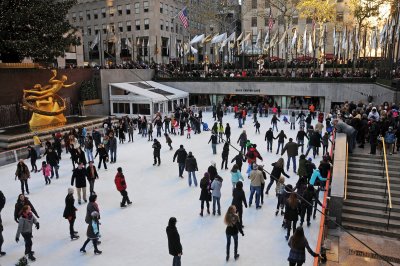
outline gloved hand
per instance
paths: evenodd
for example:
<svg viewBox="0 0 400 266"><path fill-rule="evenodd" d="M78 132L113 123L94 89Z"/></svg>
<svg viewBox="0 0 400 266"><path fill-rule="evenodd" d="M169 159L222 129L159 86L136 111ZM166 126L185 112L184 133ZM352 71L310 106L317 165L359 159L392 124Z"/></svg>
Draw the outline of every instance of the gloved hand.
<svg viewBox="0 0 400 266"><path fill-rule="evenodd" d="M244 233L240 233L242 234L243 237L244 235Z"/></svg>
<svg viewBox="0 0 400 266"><path fill-rule="evenodd" d="M39 230L40 226L38 222L36 225L36 229Z"/></svg>
<svg viewBox="0 0 400 266"><path fill-rule="evenodd" d="M19 238L17 236L16 239L15 239L17 243L19 242Z"/></svg>

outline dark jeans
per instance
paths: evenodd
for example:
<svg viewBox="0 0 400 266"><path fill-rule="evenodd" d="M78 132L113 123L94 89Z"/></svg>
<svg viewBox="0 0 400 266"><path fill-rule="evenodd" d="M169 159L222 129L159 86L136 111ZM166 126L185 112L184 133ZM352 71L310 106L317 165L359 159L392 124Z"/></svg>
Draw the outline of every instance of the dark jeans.
<svg viewBox="0 0 400 266"><path fill-rule="evenodd" d="M128 196L128 194L126 190L124 190L120 191L120 192L122 196L122 200L121 204L124 205L125 205L125 204L130 202L130 200Z"/></svg>
<svg viewBox="0 0 400 266"><path fill-rule="evenodd" d="M292 122L290 124L290 129L296 130L295 129L295 124L296 123Z"/></svg>
<svg viewBox="0 0 400 266"><path fill-rule="evenodd" d="M110 150L111 163L112 162L116 162L116 150Z"/></svg>
<svg viewBox="0 0 400 266"><path fill-rule="evenodd" d="M297 262L289 262L289 266L301 266L303 265L302 261L301 263L299 262L295 263Z"/></svg>
<svg viewBox="0 0 400 266"><path fill-rule="evenodd" d="M129 132L128 134L129 142L132 141L133 141L133 132Z"/></svg>
<svg viewBox="0 0 400 266"><path fill-rule="evenodd" d="M260 192L261 204L265 203L264 202L264 193L265 183L262 183L261 186L261 194Z"/></svg>
<svg viewBox="0 0 400 266"><path fill-rule="evenodd" d="M228 161L228 157L223 157L222 160L223 158L221 165L221 169L222 171L223 167L225 163L225 169L228 169L227 165Z"/></svg>
<svg viewBox="0 0 400 266"><path fill-rule="evenodd" d="M231 237L233 237L234 241L234 253L236 256L238 249L238 234L232 235L226 234L227 242L226 250L227 254L228 257L230 253L230 251Z"/></svg>
<svg viewBox="0 0 400 266"><path fill-rule="evenodd" d="M27 254L31 254L32 250L32 244L33 246L32 239L32 233L21 233L22 237L24 238L25 244L25 255Z"/></svg>
<svg viewBox="0 0 400 266"><path fill-rule="evenodd" d="M57 180L59 177L58 170L59 166L57 165L51 165L51 178L55 177L54 176L54 172L56 175Z"/></svg>
<svg viewBox="0 0 400 266"><path fill-rule="evenodd" d="M297 220L292 221L288 220L286 220L287 233L287 237L291 236L290 235L290 231L293 226L293 235L296 229Z"/></svg>
<svg viewBox="0 0 400 266"><path fill-rule="evenodd" d="M266 193L268 194L271 187L275 181L272 177L270 177L270 181L267 187Z"/></svg>
<svg viewBox="0 0 400 266"><path fill-rule="evenodd" d="M284 145L284 142L278 142L278 146L276 154L278 154L280 149L281 146L283 150Z"/></svg>
<svg viewBox="0 0 400 266"><path fill-rule="evenodd" d="M185 166L185 163L180 163L178 164L179 172L179 176L182 177L183 175L184 170Z"/></svg>
<svg viewBox="0 0 400 266"><path fill-rule="evenodd" d="M99 160L98 169L102 168L101 167L101 163L103 162L104 168L107 169L106 160L106 158L100 157Z"/></svg>
<svg viewBox="0 0 400 266"><path fill-rule="evenodd" d="M67 221L69 221L69 225L70 235L72 237L75 235L74 230L74 225L76 218L74 217L69 220Z"/></svg>
<svg viewBox="0 0 400 266"><path fill-rule="evenodd" d="M4 242L4 238L3 237L1 229L0 231L0 253L2 250L2 246ZM0 224L2 224L1 214L0 217Z"/></svg>
<svg viewBox="0 0 400 266"><path fill-rule="evenodd" d="M20 180L21 184L21 189L23 195L24 193L26 188L26 192L29 194L28 180L27 179L25 180ZM25 186L25 190L24 188Z"/></svg>
<svg viewBox="0 0 400 266"><path fill-rule="evenodd" d="M213 214L215 214L216 210L216 204L218 208L217 213L220 214L221 212L220 202L220 198L218 197L214 197L213 195Z"/></svg>
<svg viewBox="0 0 400 266"><path fill-rule="evenodd" d="M90 194L92 195L94 193L94 189L95 179L91 179L89 180Z"/></svg>
<svg viewBox="0 0 400 266"><path fill-rule="evenodd" d="M174 256L173 259L172 266L181 266L181 256Z"/></svg>
<svg viewBox="0 0 400 266"><path fill-rule="evenodd" d="M158 161L158 165L162 164L161 163L160 155L156 155L152 156L154 157L154 165L157 164L157 160Z"/></svg>
<svg viewBox="0 0 400 266"><path fill-rule="evenodd" d="M299 145L303 145L301 147L301 152L303 155L304 151L304 138L303 140L299 140L298 138L297 142Z"/></svg>
<svg viewBox="0 0 400 266"><path fill-rule="evenodd" d="M293 164L293 171L296 172L296 156L288 156L287 163L287 171L289 171L290 164L290 160L292 160Z"/></svg>
<svg viewBox="0 0 400 266"><path fill-rule="evenodd" d="M85 249L87 244L91 241L92 241L94 248L95 251L99 250L98 249L97 247L98 239L92 239L88 238L84 243L84 246L83 244L82 249Z"/></svg>
<svg viewBox="0 0 400 266"><path fill-rule="evenodd" d="M305 154L306 158L307 157L309 152L310 152L311 148L313 151L313 156L314 160L317 153L317 147L316 147L309 145L307 150Z"/></svg>
<svg viewBox="0 0 400 266"><path fill-rule="evenodd" d="M31 160L31 162L32 170L37 171L37 169L36 160Z"/></svg>
<svg viewBox="0 0 400 266"><path fill-rule="evenodd" d="M301 219L300 220L302 224L304 221L305 214L307 214L306 219L307 222L310 222L310 219L312 212L313 207L308 205L305 205L301 206L301 216L300 214Z"/></svg>
<svg viewBox="0 0 400 266"><path fill-rule="evenodd" d="M207 210L208 208L208 211L210 206L209 201L201 200L201 210L205 209L204 208L204 202L206 202Z"/></svg>
<svg viewBox="0 0 400 266"><path fill-rule="evenodd" d="M272 151L272 147L273 141L271 140L272 141L267 140L267 149L268 151Z"/></svg>

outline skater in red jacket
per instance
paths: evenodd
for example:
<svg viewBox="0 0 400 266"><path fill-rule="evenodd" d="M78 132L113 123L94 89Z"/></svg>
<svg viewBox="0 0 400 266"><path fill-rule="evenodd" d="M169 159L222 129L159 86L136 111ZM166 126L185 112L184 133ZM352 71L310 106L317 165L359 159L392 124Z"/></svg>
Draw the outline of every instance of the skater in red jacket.
<svg viewBox="0 0 400 266"><path fill-rule="evenodd" d="M127 190L126 192L127 186L125 180L125 178L123 174L122 169L121 167L118 167L117 170L118 171L115 177L115 182L117 190L120 192L123 198L121 204L120 203L121 208L126 207L126 202L128 205L132 204L128 196Z"/></svg>

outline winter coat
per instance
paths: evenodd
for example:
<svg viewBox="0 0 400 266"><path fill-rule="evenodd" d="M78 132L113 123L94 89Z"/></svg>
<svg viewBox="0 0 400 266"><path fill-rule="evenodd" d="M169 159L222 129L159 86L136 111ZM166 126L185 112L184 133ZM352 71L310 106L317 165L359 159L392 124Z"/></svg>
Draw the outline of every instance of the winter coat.
<svg viewBox="0 0 400 266"><path fill-rule="evenodd" d="M284 138L285 139L288 137L283 133L281 132L274 138L279 140L277 141L280 142L284 142Z"/></svg>
<svg viewBox="0 0 400 266"><path fill-rule="evenodd" d="M211 200L210 185L210 181L208 179L204 178L202 178L200 182L201 193L200 196L199 200L209 201Z"/></svg>
<svg viewBox="0 0 400 266"><path fill-rule="evenodd" d="M23 164L18 167L18 165L17 164L17 169L15 173L15 176L17 176L19 180L28 180L26 179L30 178L30 173L28 168L26 164Z"/></svg>
<svg viewBox="0 0 400 266"><path fill-rule="evenodd" d="M27 159L29 159L30 158L32 162L33 162L37 160L37 154L35 150L36 149L30 148L28 151L28 155Z"/></svg>
<svg viewBox="0 0 400 266"><path fill-rule="evenodd" d="M53 149L51 152L47 152L46 159L47 162L52 166L57 166L59 162L59 158L57 154Z"/></svg>
<svg viewBox="0 0 400 266"><path fill-rule="evenodd" d="M240 146L244 146L247 140L247 136L246 133L241 133L241 135L240 135L238 140L237 143L239 143Z"/></svg>
<svg viewBox="0 0 400 266"><path fill-rule="evenodd" d="M355 129L351 126L341 121L340 121L336 124L335 129L336 127L336 133L345 133L349 138L355 131Z"/></svg>
<svg viewBox="0 0 400 266"><path fill-rule="evenodd" d="M274 137L273 135L273 131L272 130L268 130L265 135L265 141L269 140L267 141L273 141Z"/></svg>
<svg viewBox="0 0 400 266"><path fill-rule="evenodd" d="M210 176L210 180L213 181L214 179L218 174L217 169L212 165L211 164L208 168L207 172L208 172Z"/></svg>
<svg viewBox="0 0 400 266"><path fill-rule="evenodd" d="M314 199L315 200L316 200L318 204L322 206L322 204L319 200L317 196L316 192L313 187L313 189L312 190L308 190L308 189L304 191L302 195L304 197L301 200L301 206L304 207L308 206L308 203L312 203Z"/></svg>
<svg viewBox="0 0 400 266"><path fill-rule="evenodd" d="M218 137L217 136L213 134L213 136L212 134L208 143L212 142L210 143L214 144L217 144L218 142Z"/></svg>
<svg viewBox="0 0 400 266"><path fill-rule="evenodd" d="M110 137L108 142L109 148L109 150L114 151L118 150L117 149L117 141L115 137Z"/></svg>
<svg viewBox="0 0 400 266"><path fill-rule="evenodd" d="M73 174L71 178L71 186L73 186L75 181L75 187L78 188L85 188L86 186L86 169L84 168L81 169L77 168L73 170Z"/></svg>
<svg viewBox="0 0 400 266"><path fill-rule="evenodd" d="M299 158L299 162L298 171L297 172L300 177L305 176L307 176L306 165L307 160L302 158L300 160Z"/></svg>
<svg viewBox="0 0 400 266"><path fill-rule="evenodd" d="M238 170L235 172L231 172L231 179L233 183L237 183L240 180L244 181L243 177L240 171Z"/></svg>
<svg viewBox="0 0 400 266"><path fill-rule="evenodd" d="M286 201L285 206L285 210L284 219L288 220L289 221L296 221L298 220L298 216L300 212L300 205L298 201L297 200L294 208L293 208L289 205L288 201Z"/></svg>
<svg viewBox="0 0 400 266"><path fill-rule="evenodd" d="M311 175L312 175L315 168L316 168L315 164L307 160L305 164L306 171L307 177L311 177Z"/></svg>
<svg viewBox="0 0 400 266"><path fill-rule="evenodd" d="M186 160L187 156L187 153L185 149L184 148L180 148L177 150L176 151L174 155L173 160L174 162L177 157L177 163L181 163L184 164Z"/></svg>
<svg viewBox="0 0 400 266"><path fill-rule="evenodd" d="M85 154L81 149L77 149L76 158L77 158L77 162L79 163L83 163L85 166L87 163L86 159Z"/></svg>
<svg viewBox="0 0 400 266"><path fill-rule="evenodd" d="M32 233L32 230L33 224L37 225L39 224L35 217L32 215L31 217L27 217L21 216L19 220L18 229L17 228L16 238L19 238L20 234L28 233Z"/></svg>
<svg viewBox="0 0 400 266"><path fill-rule="evenodd" d="M329 163L327 162L321 161L319 167L318 167L320 171L321 176L325 178L328 176L328 173L331 167Z"/></svg>
<svg viewBox="0 0 400 266"><path fill-rule="evenodd" d="M185 167L186 171L191 172L198 171L197 161L196 160L194 156L192 155L187 157L185 163Z"/></svg>
<svg viewBox="0 0 400 266"><path fill-rule="evenodd" d="M271 175L276 178L279 178L282 174L288 178L290 177L285 173L285 172L283 168L276 167L275 164L277 163L273 163L271 164L273 167L273 171L272 169Z"/></svg>
<svg viewBox="0 0 400 266"><path fill-rule="evenodd" d="M152 144L153 151L153 155L156 156L160 156L161 145L160 142L156 141L158 142L154 142L153 146Z"/></svg>
<svg viewBox="0 0 400 266"><path fill-rule="evenodd" d="M259 170L252 170L250 174L251 186L255 187L259 187L263 184L265 183L262 172Z"/></svg>
<svg viewBox="0 0 400 266"><path fill-rule="evenodd" d="M98 239L100 236L99 227L99 223L97 219L92 219L90 223L88 224L87 233L87 237L90 239Z"/></svg>
<svg viewBox="0 0 400 266"><path fill-rule="evenodd" d="M17 221L20 217L22 213L22 210L23 206L27 205L31 207L31 210L34 215L35 213L35 215L38 219L39 217L37 213L37 212L34 207L30 201L26 196L24 199L24 201L22 201L18 199L17 203L15 205L14 216L14 220Z"/></svg>
<svg viewBox="0 0 400 266"><path fill-rule="evenodd" d="M93 145L94 147L93 143L93 140L86 140L85 143L85 150L93 150Z"/></svg>
<svg viewBox="0 0 400 266"><path fill-rule="evenodd" d="M237 214L227 214L229 215L228 220L230 221L231 225L227 225L225 233L228 235L236 235L240 232L242 235L244 234L242 228L241 224L240 223L239 218Z"/></svg>
<svg viewBox="0 0 400 266"><path fill-rule="evenodd" d="M300 247L295 248L292 243L293 238L292 236L289 240L288 244L290 248L289 257L288 256L288 261L295 264L297 263L302 264L306 261L305 249L307 249L310 254L314 257L316 257L319 255L313 251L310 247L308 243L307 239L304 239L304 243L298 246Z"/></svg>
<svg viewBox="0 0 400 266"><path fill-rule="evenodd" d="M246 160L244 156L239 154L237 155L231 160L232 164L235 160L235 165L236 163L239 167L240 168L242 166L243 162L246 162Z"/></svg>
<svg viewBox="0 0 400 266"><path fill-rule="evenodd" d="M77 210L74 205L75 200L73 196L73 194L68 194L65 199L65 207L64 211L63 216L65 219L69 219L70 217L72 218L76 218L76 212Z"/></svg>
<svg viewBox="0 0 400 266"><path fill-rule="evenodd" d="M282 155L286 152L289 157L297 156L298 154L298 147L302 146L294 142L288 142L284 147L281 153Z"/></svg>
<svg viewBox="0 0 400 266"><path fill-rule="evenodd" d="M126 184L124 175L121 173L117 173L115 177L115 180L114 180L116 187L118 191L123 191L127 189L127 184Z"/></svg>
<svg viewBox="0 0 400 266"><path fill-rule="evenodd" d="M48 177L51 176L51 168L50 164L46 164L46 166L42 167L42 171L43 175Z"/></svg>
<svg viewBox="0 0 400 266"><path fill-rule="evenodd" d="M212 181L211 185L212 195L212 197L215 197L220 198L221 196L222 179L218 178L216 178Z"/></svg>
<svg viewBox="0 0 400 266"><path fill-rule="evenodd" d="M97 171L95 166L93 164L93 175L89 165L86 169L86 175L88 180L94 180L99 178Z"/></svg>
<svg viewBox="0 0 400 266"><path fill-rule="evenodd" d="M232 202L231 204L235 206L238 211L241 211L243 208L242 203L244 204L247 209L247 201L245 195L245 191L244 193L243 189L239 189L235 188L233 191L232 195L233 197Z"/></svg>
<svg viewBox="0 0 400 266"><path fill-rule="evenodd" d="M308 139L307 133L304 131L298 131L296 138L297 141L301 140L305 140L303 139L306 138Z"/></svg>
<svg viewBox="0 0 400 266"><path fill-rule="evenodd" d="M249 148L248 152L246 153L246 157L249 164L255 163L258 157L260 160L264 160L263 159L259 153L256 149L252 147L253 148Z"/></svg>
<svg viewBox="0 0 400 266"><path fill-rule="evenodd" d="M228 145L224 145L222 153L222 158L228 158L229 154L229 145L227 146Z"/></svg>
<svg viewBox="0 0 400 266"><path fill-rule="evenodd" d="M225 129L225 133L226 137L229 137L231 134L231 128L230 127L226 127Z"/></svg>
<svg viewBox="0 0 400 266"><path fill-rule="evenodd" d="M322 139L320 134L318 132L314 131L310 137L309 145L315 147L321 147L321 139Z"/></svg>
<svg viewBox="0 0 400 266"><path fill-rule="evenodd" d="M182 246L180 241L180 237L178 232L176 226L167 226L166 231L168 240L168 244L169 254L173 256L177 256L182 253Z"/></svg>
<svg viewBox="0 0 400 266"><path fill-rule="evenodd" d="M309 183L312 185L316 184L317 178L321 181L325 181L328 179L322 177L320 172L319 169L314 169L313 173L310 179Z"/></svg>
<svg viewBox="0 0 400 266"><path fill-rule="evenodd" d="M99 157L104 159L108 157L108 154L105 148L103 147L101 148L99 147L96 152L95 156L96 158L98 154L99 156Z"/></svg>
<svg viewBox="0 0 400 266"><path fill-rule="evenodd" d="M6 199L2 191L0 191L0 212L1 212L5 205L6 201Z"/></svg>

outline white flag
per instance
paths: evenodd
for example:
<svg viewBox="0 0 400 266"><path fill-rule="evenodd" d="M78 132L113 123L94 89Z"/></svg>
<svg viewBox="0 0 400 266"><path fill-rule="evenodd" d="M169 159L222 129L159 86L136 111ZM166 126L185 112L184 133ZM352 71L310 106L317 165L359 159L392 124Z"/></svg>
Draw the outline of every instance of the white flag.
<svg viewBox="0 0 400 266"><path fill-rule="evenodd" d="M295 29L292 40L291 44L291 48L293 49L296 43L297 39L297 29Z"/></svg>
<svg viewBox="0 0 400 266"><path fill-rule="evenodd" d="M125 38L125 45L130 49L132 49L132 44L129 39L130 38Z"/></svg>
<svg viewBox="0 0 400 266"><path fill-rule="evenodd" d="M279 42L280 45L285 39L288 31L288 28L283 34Z"/></svg>
<svg viewBox="0 0 400 266"><path fill-rule="evenodd" d="M268 39L269 41L269 31L267 31L265 36L263 44L263 48L265 49L267 42Z"/></svg>
<svg viewBox="0 0 400 266"><path fill-rule="evenodd" d="M119 58L121 51L121 40L120 36L117 37L116 48L116 56L118 56Z"/></svg>
<svg viewBox="0 0 400 266"><path fill-rule="evenodd" d="M370 46L371 50L374 49L374 51L377 47L377 35L376 28L371 35L370 42L371 43Z"/></svg>
<svg viewBox="0 0 400 266"><path fill-rule="evenodd" d="M243 36L243 31L236 40L238 42L242 40Z"/></svg>
<svg viewBox="0 0 400 266"><path fill-rule="evenodd" d="M263 31L259 30L257 35L255 47L259 47L259 46L261 39L261 32Z"/></svg>
<svg viewBox="0 0 400 266"><path fill-rule="evenodd" d="M305 28L303 36L303 52L305 56L307 49L307 28Z"/></svg>
<svg viewBox="0 0 400 266"><path fill-rule="evenodd" d="M312 38L311 34L309 34L308 45L308 52L310 55L313 54L313 47Z"/></svg>
<svg viewBox="0 0 400 266"><path fill-rule="evenodd" d="M211 44L219 43L223 41L227 38L227 34L225 33L222 34L214 36L212 40L211 39Z"/></svg>
<svg viewBox="0 0 400 266"><path fill-rule="evenodd" d="M344 51L347 50L347 34L346 29L343 33L342 38L342 48Z"/></svg>
<svg viewBox="0 0 400 266"><path fill-rule="evenodd" d="M387 29L387 24L384 24L384 25L380 33L380 37L379 42L381 44L383 44L385 40Z"/></svg>
<svg viewBox="0 0 400 266"><path fill-rule="evenodd" d="M360 51L360 47L359 36L359 28L356 28L355 38L357 50Z"/></svg>
<svg viewBox="0 0 400 266"><path fill-rule="evenodd" d="M198 50L191 46L190 49L193 54L197 54L198 52Z"/></svg>
<svg viewBox="0 0 400 266"><path fill-rule="evenodd" d="M190 44L196 43L195 42L196 38L200 35L195 35L191 41L190 40Z"/></svg>
<svg viewBox="0 0 400 266"><path fill-rule="evenodd" d="M337 40L338 42L336 32L336 27L333 32L333 43L334 53L335 53L334 55L336 56L338 51L337 50Z"/></svg>
<svg viewBox="0 0 400 266"><path fill-rule="evenodd" d="M349 52L352 52L353 50L353 33L351 32L349 32Z"/></svg>
<svg viewBox="0 0 400 266"><path fill-rule="evenodd" d="M233 41L234 43L236 36L236 32L233 32L228 38L228 42Z"/></svg>
<svg viewBox="0 0 400 266"><path fill-rule="evenodd" d="M90 49L94 49L95 46L99 43L100 39L100 35L98 34L97 34L90 47Z"/></svg>
<svg viewBox="0 0 400 266"><path fill-rule="evenodd" d="M201 35L196 35L192 40L190 43L191 44L195 44L201 42L205 37L205 35L203 34Z"/></svg>

